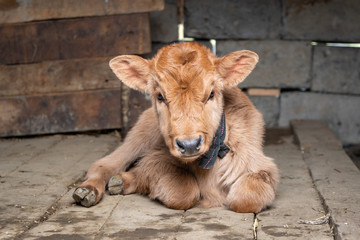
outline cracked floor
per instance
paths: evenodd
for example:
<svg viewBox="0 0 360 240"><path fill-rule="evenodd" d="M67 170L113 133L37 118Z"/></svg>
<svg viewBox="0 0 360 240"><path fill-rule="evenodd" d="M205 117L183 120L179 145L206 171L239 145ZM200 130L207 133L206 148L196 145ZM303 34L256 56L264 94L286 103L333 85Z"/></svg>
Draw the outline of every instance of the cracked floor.
<svg viewBox="0 0 360 240"><path fill-rule="evenodd" d="M329 223L325 222L319 225L299 223L299 220L314 220L325 215L329 211L337 215L336 221L341 221L342 212L324 199L330 199L321 191L321 185L317 186L318 179L313 179L317 173L312 170L306 160L307 149L294 143L294 135L288 131L275 130L269 132L264 150L267 155L274 158L281 171L281 181L278 188L276 199L272 207L257 214L238 214L224 208L203 209L195 208L185 211L171 210L157 202L140 195L117 196L106 195L100 204L90 208L86 208L76 205L71 197L76 183L84 177L86 171L92 162L113 150L119 143L119 138L112 134L98 135L58 135L42 137L0 140L0 181L1 185L0 200L0 239L179 239L326 239L334 239L334 235L340 239L357 239L351 236L359 236L359 229L358 215L350 216L350 220L345 225L340 222L334 224L335 218L331 218ZM349 201L347 211L358 212ZM355 227L353 231L347 230L346 226ZM360 177L357 170L355 176ZM354 199L358 201L357 194Z"/></svg>

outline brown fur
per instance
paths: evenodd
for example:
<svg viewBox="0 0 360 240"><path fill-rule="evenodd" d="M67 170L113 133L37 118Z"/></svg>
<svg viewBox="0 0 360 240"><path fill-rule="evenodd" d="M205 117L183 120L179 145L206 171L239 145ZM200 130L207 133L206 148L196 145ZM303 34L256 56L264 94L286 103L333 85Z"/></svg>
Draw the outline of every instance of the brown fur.
<svg viewBox="0 0 360 240"><path fill-rule="evenodd" d="M106 184L113 175L120 175L124 183L122 194L140 193L149 195L150 198L159 200L169 207L176 209L189 209L197 203L202 207L212 207L224 205L237 212L258 212L272 202L275 196L275 189L278 182L278 170L272 159L265 156L262 149L263 129L263 120L261 115L236 85L242 81L249 75L258 61L258 57L255 53L245 50L232 53L218 59L205 47L196 43L182 43L167 46L161 49L153 59L145 60L140 57L127 55L117 57L110 61L110 66L119 79L132 88L152 95L153 106L144 112L121 146L109 155L95 162L89 169L86 180L78 188L96 189L96 204L103 196ZM209 148L220 121L222 110L226 114L226 134L225 143L232 150L222 159L218 158L213 167L208 170L198 168L199 159ZM196 139L200 137L204 139L197 153L184 156L174 142L178 140ZM128 169L137 159L141 159L132 168ZM210 92L214 92L214 97L209 100ZM160 93L164 100L158 99Z"/></svg>

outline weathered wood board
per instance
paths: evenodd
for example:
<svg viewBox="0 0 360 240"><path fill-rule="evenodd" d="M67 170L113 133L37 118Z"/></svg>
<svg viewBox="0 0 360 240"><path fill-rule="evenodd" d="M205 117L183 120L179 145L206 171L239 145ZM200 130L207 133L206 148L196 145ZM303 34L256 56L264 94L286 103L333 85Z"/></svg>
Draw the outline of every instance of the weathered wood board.
<svg viewBox="0 0 360 240"><path fill-rule="evenodd" d="M0 23L8 23L25 22L29 21L50 19L67 18L91 16L96 16L120 14L137 13L143 12L158 11L162 10L164 7L164 0L87 0L40 0L0 0Z"/></svg>
<svg viewBox="0 0 360 240"><path fill-rule="evenodd" d="M360 233L351 216L357 217L360 210L359 204L346 208L350 199L354 204L359 191L358 182L353 169L341 166L343 158L339 158L336 165L331 162L325 170L331 173L320 179L317 167L322 165L329 156L334 154L328 130L316 126L303 126L294 130L303 148L305 139L305 153L294 144L292 133L288 130L274 129L268 132L264 150L267 155L273 158L280 169L281 177L275 200L271 207L255 215L250 213L246 214L233 212L225 208L204 209L196 207L185 211L169 209L158 202L137 194L123 196L106 194L99 204L90 208L85 208L75 204L72 195L74 188L92 163L114 149L119 143L119 139L111 134L103 135L74 135L8 139L0 139L0 158L1 190L0 239L88 239L103 240L123 239L127 240L140 239L176 239L181 240L226 239L307 240L360 239ZM338 230L342 230L340 235L333 235L333 229L325 222L319 225L299 223L299 220L312 221L325 215L323 205L327 203L338 201L345 208L339 209L332 204L328 205ZM314 152L314 164L307 164L310 159L303 159L304 155L312 152L313 146L322 152ZM334 186L324 192L319 184L326 184ZM334 159L344 153L341 148L337 148ZM337 218L339 210L348 212L342 215L350 218ZM350 192L348 185L349 181L353 181ZM313 179L309 171L316 174ZM320 199L319 194L326 198ZM349 199L342 199L350 195Z"/></svg>
<svg viewBox="0 0 360 240"><path fill-rule="evenodd" d="M141 54L151 52L151 45L148 13L131 14L108 16L50 21L35 22L16 24L8 24L0 26L0 53L1 51L0 63L5 64L34 63L49 60L84 58L115 56L121 54Z"/></svg>
<svg viewBox="0 0 360 240"><path fill-rule="evenodd" d="M343 149L340 141L335 135L327 126L324 121L314 120L292 120L291 126L296 136L297 141L303 154L303 158L309 169L309 171L314 180L314 185L322 199L326 210L330 215L330 222L331 228L334 234L334 239L359 239L360 235L360 219L359 210L360 188L359 184L360 180L360 172Z"/></svg>
<svg viewBox="0 0 360 240"><path fill-rule="evenodd" d="M42 95L6 97L0 98L0 136L15 136L64 132L85 131L92 130L121 128L121 89L115 89L113 90L101 90L74 92Z"/></svg>
<svg viewBox="0 0 360 240"><path fill-rule="evenodd" d="M151 97L147 95L145 95L137 91L133 90L130 91L129 100L129 117L128 128L130 128L134 126L142 112L150 107L151 107Z"/></svg>
<svg viewBox="0 0 360 240"><path fill-rule="evenodd" d="M110 58L88 58L86 59L58 60L59 61L47 61L39 63L14 65L0 65L0 97L9 96L16 96L63 92L102 89L107 89L120 88L121 83L113 73L108 65Z"/></svg>

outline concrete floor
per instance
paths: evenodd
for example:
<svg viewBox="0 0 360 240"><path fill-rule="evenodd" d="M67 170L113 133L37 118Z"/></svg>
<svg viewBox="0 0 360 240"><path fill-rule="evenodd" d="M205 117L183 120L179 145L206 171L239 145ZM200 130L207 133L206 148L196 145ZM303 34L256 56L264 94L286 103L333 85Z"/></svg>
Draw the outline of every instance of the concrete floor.
<svg viewBox="0 0 360 240"><path fill-rule="evenodd" d="M185 211L179 211L168 209L157 202L140 195L118 196L106 195L99 205L89 208L84 208L75 204L71 196L77 183L84 177L86 171L92 162L113 150L119 143L119 138L113 134L99 135L58 135L32 138L6 139L0 140L0 239L179 239L335 239L360 239L360 172L346 155L337 139L321 121L292 121L293 132L276 130L269 131L265 148L266 154L274 158L281 171L281 180L277 193L277 197L272 207L257 214L238 214L224 208L205 209L195 208ZM329 218L328 222L322 220L326 213Z"/></svg>

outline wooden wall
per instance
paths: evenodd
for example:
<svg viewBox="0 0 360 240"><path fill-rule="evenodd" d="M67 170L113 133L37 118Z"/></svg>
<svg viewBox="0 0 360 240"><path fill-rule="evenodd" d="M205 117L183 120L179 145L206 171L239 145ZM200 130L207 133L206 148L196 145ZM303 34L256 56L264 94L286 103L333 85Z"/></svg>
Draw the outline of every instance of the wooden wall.
<svg viewBox="0 0 360 240"><path fill-rule="evenodd" d="M14 136L122 128L127 122L127 114L124 110L123 92L129 95L129 91L116 78L107 65L110 58L122 54L143 54L151 52L151 40L150 33L149 12L162 10L164 6L163 0L113 0L109 1L87 0L31 0L0 0L0 136Z"/></svg>

